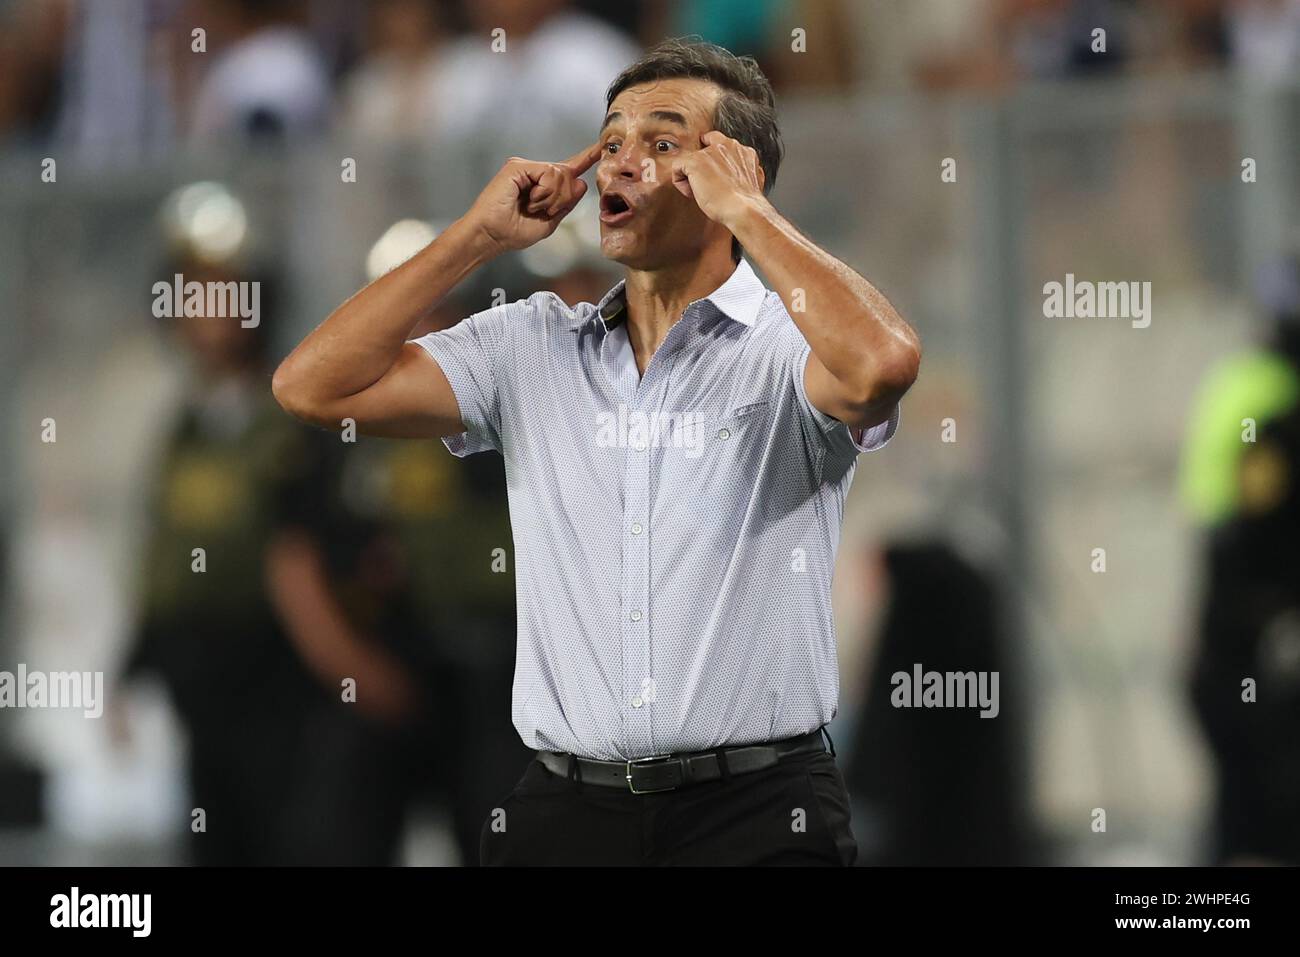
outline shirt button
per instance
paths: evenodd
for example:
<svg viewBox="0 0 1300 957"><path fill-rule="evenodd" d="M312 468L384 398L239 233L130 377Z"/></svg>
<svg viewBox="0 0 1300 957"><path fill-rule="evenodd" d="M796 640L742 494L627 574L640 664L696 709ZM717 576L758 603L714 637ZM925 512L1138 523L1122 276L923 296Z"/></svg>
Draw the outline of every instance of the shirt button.
<svg viewBox="0 0 1300 957"><path fill-rule="evenodd" d="M630 613L630 617L632 621L640 621L642 617L642 614L640 610L634 610Z"/></svg>
<svg viewBox="0 0 1300 957"><path fill-rule="evenodd" d="M729 429L723 428L718 433L718 438L724 440L729 438L731 433Z"/></svg>
<svg viewBox="0 0 1300 957"><path fill-rule="evenodd" d="M638 695L631 698L631 703L634 708L640 708L643 703L642 697Z"/></svg>
<svg viewBox="0 0 1300 957"><path fill-rule="evenodd" d="M644 451L646 448L646 442L639 440L634 444L634 449L637 451Z"/></svg>
<svg viewBox="0 0 1300 957"><path fill-rule="evenodd" d="M642 525L638 522L634 522L631 526L631 530L634 535L640 534L643 529Z"/></svg>

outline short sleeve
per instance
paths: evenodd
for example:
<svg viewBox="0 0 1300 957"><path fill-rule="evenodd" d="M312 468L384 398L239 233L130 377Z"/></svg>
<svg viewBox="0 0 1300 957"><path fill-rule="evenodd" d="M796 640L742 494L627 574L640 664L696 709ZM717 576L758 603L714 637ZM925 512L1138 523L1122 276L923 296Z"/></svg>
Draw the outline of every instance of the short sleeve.
<svg viewBox="0 0 1300 957"><path fill-rule="evenodd" d="M442 439L450 452L459 457L489 450L501 451L501 418L502 352L509 326L519 318L506 313L511 309L518 310L522 303L495 307L472 315L450 328L433 332L414 340L439 366L447 377L457 401L465 432Z"/></svg>
<svg viewBox="0 0 1300 957"><path fill-rule="evenodd" d="M900 405L896 403L886 421L865 429L852 429L844 423L816 408L807 397L805 382L806 367L811 350L806 341L799 336L800 347L796 349L792 374L800 410L821 437L828 451L843 458L853 458L860 453L879 450L885 446L897 431L900 418Z"/></svg>

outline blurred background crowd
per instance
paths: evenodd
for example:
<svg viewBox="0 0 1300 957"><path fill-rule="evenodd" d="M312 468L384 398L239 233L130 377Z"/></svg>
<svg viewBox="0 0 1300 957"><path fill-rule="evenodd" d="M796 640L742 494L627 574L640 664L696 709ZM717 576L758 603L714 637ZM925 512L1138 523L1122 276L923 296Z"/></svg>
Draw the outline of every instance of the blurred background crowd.
<svg viewBox="0 0 1300 957"><path fill-rule="evenodd" d="M562 160L595 138L609 81L661 37L697 35L757 59L774 82L788 154L773 202L814 238L877 284L920 331L927 355L889 450L862 458L848 506L835 585L842 705L831 730L849 781L862 864L1300 862L1300 371L1300 0L0 0L0 595L0 670L104 671L108 702L100 720L72 711L0 709L0 863L476 863L479 827L530 757L509 723L514 646L513 555L500 456L456 460L437 442L347 441L294 424L270 398L270 371L300 336L361 284L403 260L459 215L507 156ZM550 240L483 270L434 312L427 329L546 287L571 302L596 300L619 276L598 256L596 210L584 202ZM1153 283L1152 324L1044 318L1043 284L1078 278ZM924 669L1000 672L1000 715L892 707L890 674ZM154 282L259 281L261 321L154 318ZM340 703L340 682L387 690Z"/></svg>

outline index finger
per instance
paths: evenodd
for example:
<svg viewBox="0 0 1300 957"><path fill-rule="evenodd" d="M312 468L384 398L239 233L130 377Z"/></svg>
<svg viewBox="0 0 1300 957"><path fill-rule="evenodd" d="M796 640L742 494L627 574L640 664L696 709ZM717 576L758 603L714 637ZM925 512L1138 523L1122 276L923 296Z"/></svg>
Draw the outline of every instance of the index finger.
<svg viewBox="0 0 1300 957"><path fill-rule="evenodd" d="M565 161L564 165L570 168L576 175L581 176L599 160L602 152L602 145L597 142L590 145Z"/></svg>

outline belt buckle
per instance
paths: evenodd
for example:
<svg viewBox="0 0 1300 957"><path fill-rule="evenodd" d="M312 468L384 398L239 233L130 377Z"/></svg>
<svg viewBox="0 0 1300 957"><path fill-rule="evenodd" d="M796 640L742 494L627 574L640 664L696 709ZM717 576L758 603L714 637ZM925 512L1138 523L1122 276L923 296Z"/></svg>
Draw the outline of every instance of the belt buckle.
<svg viewBox="0 0 1300 957"><path fill-rule="evenodd" d="M626 777L631 793L638 794L656 793L662 791L673 790L679 785L671 784L665 787L642 789L636 787L633 777L633 766L652 766L656 764L664 764L675 761L680 764L681 758L670 755L661 755L626 761Z"/></svg>

